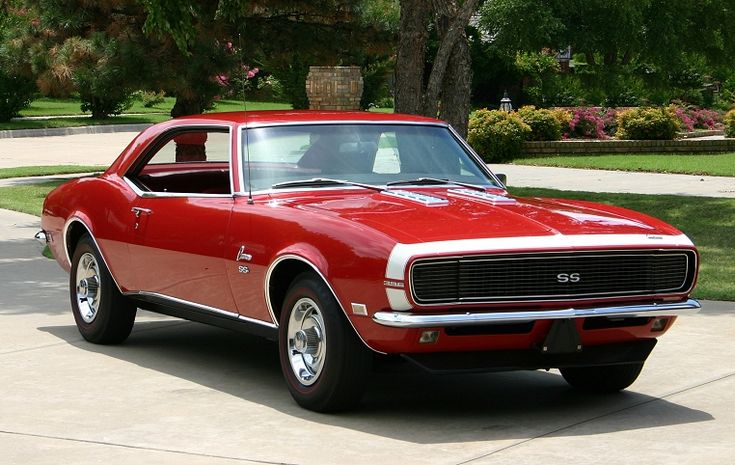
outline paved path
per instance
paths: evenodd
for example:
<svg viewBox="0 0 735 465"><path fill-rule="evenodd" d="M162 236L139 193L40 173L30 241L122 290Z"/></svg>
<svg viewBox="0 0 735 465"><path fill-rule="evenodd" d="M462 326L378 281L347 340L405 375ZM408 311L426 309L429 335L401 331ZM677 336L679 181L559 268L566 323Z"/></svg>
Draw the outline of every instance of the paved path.
<svg viewBox="0 0 735 465"><path fill-rule="evenodd" d="M37 217L0 210L0 445L1 463L43 465L156 463L178 465L254 463L314 465L434 464L441 465L469 464L564 465L602 463L609 465L641 463L667 465L703 463L725 465L733 464L735 420L735 303L705 302L702 313L681 318L657 346L639 380L625 393L605 397L580 394L570 389L556 371L462 376L374 375L361 410L339 415L320 415L298 408L291 399L279 371L276 345L262 340L141 311L129 341L119 346L96 346L83 341L75 327L68 305L67 275L52 261L41 257L32 235L39 226Z"/></svg>
<svg viewBox="0 0 735 465"><path fill-rule="evenodd" d="M138 132L120 132L120 133L86 134L58 136L0 139L0 168L25 166L60 165L110 165L135 136Z"/></svg>
<svg viewBox="0 0 735 465"><path fill-rule="evenodd" d="M577 190L595 192L622 192L652 194L671 194L735 198L735 178L704 176L674 175L607 171L509 165L490 165L495 172L508 174L510 186L527 187L545 187L563 190ZM119 133L91 134L28 138L0 139L0 168L23 166L58 165L66 164L77 165L110 165L137 133L132 131ZM19 182L15 180L1 183L5 185Z"/></svg>
<svg viewBox="0 0 735 465"><path fill-rule="evenodd" d="M654 194L668 194L694 196L735 198L735 177L696 176L690 175L627 172L514 165L494 165L489 165L494 172L507 174L509 186L524 187L541 187L554 189L593 192L608 192Z"/></svg>

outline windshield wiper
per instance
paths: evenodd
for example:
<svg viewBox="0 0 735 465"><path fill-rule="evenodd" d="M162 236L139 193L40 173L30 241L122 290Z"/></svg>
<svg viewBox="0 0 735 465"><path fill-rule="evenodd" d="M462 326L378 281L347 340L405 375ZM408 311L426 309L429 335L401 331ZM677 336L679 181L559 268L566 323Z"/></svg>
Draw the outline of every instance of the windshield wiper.
<svg viewBox="0 0 735 465"><path fill-rule="evenodd" d="M380 192L384 191L383 187L349 181L329 178L313 178L309 179L306 179L287 181L274 184L271 187L275 189L294 187L313 186L346 185L364 188L374 190Z"/></svg>
<svg viewBox="0 0 735 465"><path fill-rule="evenodd" d="M387 186L404 185L443 184L451 184L469 188L475 190L484 192L486 189L482 186L474 184L455 181L443 178L425 177L421 177L413 179L401 180L387 182Z"/></svg>

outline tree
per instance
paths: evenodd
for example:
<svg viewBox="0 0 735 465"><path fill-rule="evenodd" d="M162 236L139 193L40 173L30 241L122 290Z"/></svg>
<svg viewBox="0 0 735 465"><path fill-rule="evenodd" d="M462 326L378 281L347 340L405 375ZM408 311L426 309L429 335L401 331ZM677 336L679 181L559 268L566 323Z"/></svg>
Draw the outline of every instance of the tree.
<svg viewBox="0 0 735 465"><path fill-rule="evenodd" d="M587 87L602 85L607 93L616 92L640 85L654 85L656 80L670 87L676 87L682 80L679 75L690 76L703 72L716 73L721 66L732 69L730 64L735 58L735 2L731 0L707 0L699 3L686 0L623 0L612 2L605 0L492 0L484 3L480 10L480 23L492 44L510 56L520 52L538 53L543 49L560 50L570 46L583 66ZM692 84L697 80L688 79Z"/></svg>
<svg viewBox="0 0 735 465"><path fill-rule="evenodd" d="M466 135L470 106L471 80L471 59L465 30L477 8L480 0L466 0L461 4L456 0L400 0L401 9L396 69L396 111L401 112L443 118L455 127L462 135ZM427 53L427 43L432 27L436 33L438 47L431 59L431 67L426 71Z"/></svg>
<svg viewBox="0 0 735 465"><path fill-rule="evenodd" d="M0 121L8 121L29 105L32 97L37 90L29 72L17 55L17 47L13 45L14 38L18 31L24 29L25 17L18 1L11 1L0 2Z"/></svg>
<svg viewBox="0 0 735 465"><path fill-rule="evenodd" d="M364 59L366 54L378 57L387 53L392 35L385 33L390 24L390 13L386 14L378 8L385 0L379 0L377 5L369 0L269 0L221 0L214 2L159 0L145 0L144 4L149 14L145 23L146 31L162 39L171 39L184 56L193 57L198 55L192 47L199 37L214 25L218 25L228 32L242 60L268 70L280 79L287 95L296 108L308 107L305 90L305 82L309 65L353 64L357 61L372 62ZM205 20L212 25L202 29L198 26ZM209 9L202 9L198 3L205 3Z"/></svg>

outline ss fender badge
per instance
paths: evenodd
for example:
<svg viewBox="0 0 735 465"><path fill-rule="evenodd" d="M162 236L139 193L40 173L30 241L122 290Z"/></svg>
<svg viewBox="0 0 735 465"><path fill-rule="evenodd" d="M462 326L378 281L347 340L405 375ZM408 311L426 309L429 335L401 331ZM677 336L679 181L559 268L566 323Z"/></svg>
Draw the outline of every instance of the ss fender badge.
<svg viewBox="0 0 735 465"><path fill-rule="evenodd" d="M238 272L241 273L246 274L250 272L249 268L246 266L241 266L243 265L239 266L238 267Z"/></svg>

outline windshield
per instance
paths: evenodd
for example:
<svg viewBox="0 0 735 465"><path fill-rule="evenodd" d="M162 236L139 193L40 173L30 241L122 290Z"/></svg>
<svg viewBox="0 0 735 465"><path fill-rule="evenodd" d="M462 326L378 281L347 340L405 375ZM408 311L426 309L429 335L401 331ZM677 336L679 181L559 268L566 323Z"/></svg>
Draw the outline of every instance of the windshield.
<svg viewBox="0 0 735 465"><path fill-rule="evenodd" d="M439 126L395 124L317 124L311 125L277 126L249 129L247 138L243 138L249 146L243 148L244 164L250 163L249 171L252 191L271 189L273 185L318 178L329 178L374 185L385 185L395 182L433 178L490 187L498 187L473 158L454 137L448 128ZM329 184L315 182L314 187L322 187ZM417 185L427 183L419 181Z"/></svg>

